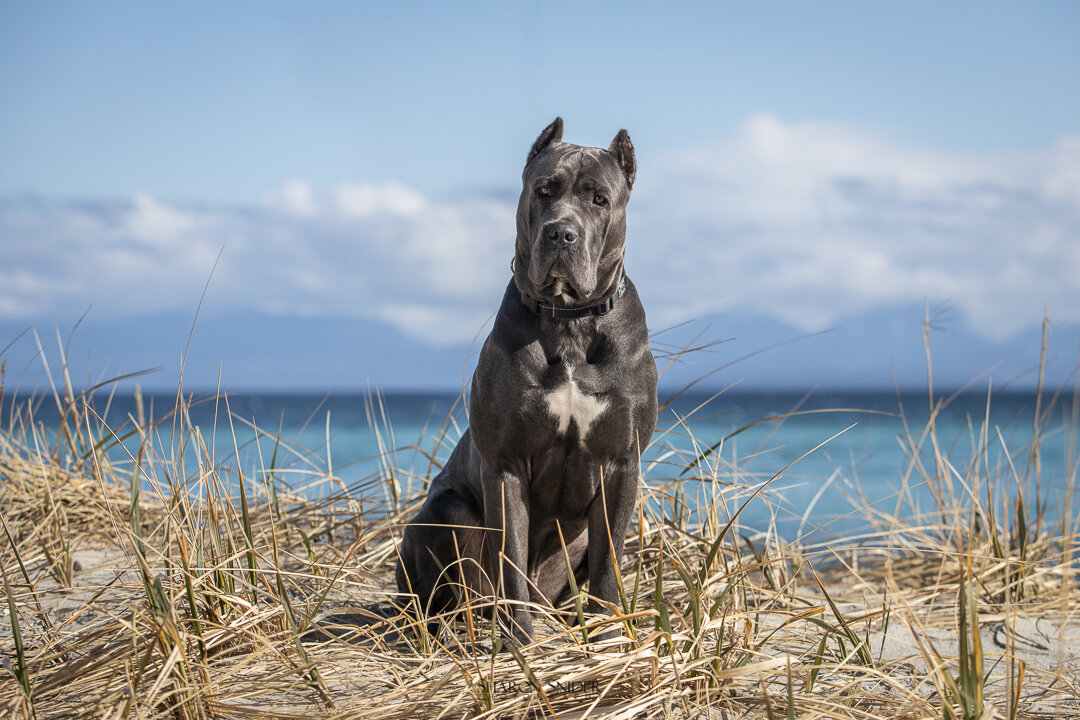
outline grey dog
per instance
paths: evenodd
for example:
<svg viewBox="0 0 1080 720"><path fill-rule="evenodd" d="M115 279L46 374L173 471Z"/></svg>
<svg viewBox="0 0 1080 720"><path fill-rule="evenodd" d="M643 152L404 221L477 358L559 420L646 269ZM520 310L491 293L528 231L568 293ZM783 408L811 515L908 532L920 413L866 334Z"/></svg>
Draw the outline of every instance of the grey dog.
<svg viewBox="0 0 1080 720"><path fill-rule="evenodd" d="M404 531L396 577L399 592L416 594L422 610L437 613L453 607L463 591L487 596L497 592L509 602L512 636L519 642L531 639L534 628L525 601L557 605L570 598L570 567L578 584L589 581L590 612L618 599L616 567L636 501L641 450L650 440L657 417L657 369L650 350L645 315L635 287L624 272L625 210L636 174L634 150L626 130L620 130L607 150L562 143L563 120L559 117L542 132L528 154L518 208L513 276L477 362L470 398L470 426L431 485L422 508Z"/></svg>

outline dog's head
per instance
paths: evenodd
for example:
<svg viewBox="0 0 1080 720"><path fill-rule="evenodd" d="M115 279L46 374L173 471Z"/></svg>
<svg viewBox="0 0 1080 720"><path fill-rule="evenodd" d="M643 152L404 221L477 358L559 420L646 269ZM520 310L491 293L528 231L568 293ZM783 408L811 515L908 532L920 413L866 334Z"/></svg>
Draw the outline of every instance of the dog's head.
<svg viewBox="0 0 1080 720"><path fill-rule="evenodd" d="M633 146L626 131L620 130L607 150L562 143L563 121L557 117L539 136L529 153L523 173L523 188L518 207L515 267L515 281L519 289L553 304L571 306L591 304L615 292L622 277L625 236L625 213L636 171Z"/></svg>

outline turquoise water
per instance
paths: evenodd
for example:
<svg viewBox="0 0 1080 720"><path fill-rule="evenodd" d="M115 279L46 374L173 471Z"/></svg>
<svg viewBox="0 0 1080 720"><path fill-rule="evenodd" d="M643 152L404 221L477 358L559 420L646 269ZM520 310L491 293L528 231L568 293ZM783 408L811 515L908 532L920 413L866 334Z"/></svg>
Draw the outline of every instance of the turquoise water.
<svg viewBox="0 0 1080 720"><path fill-rule="evenodd" d="M912 451L903 449L909 436L917 443L930 415L926 393L862 392L818 392L810 395L739 391L714 396L697 393L675 398L661 413L657 433L643 457L646 482L674 493L678 487L694 513L711 504L722 516L735 510L752 491L771 480L761 496L750 502L740 519L746 527L763 527L772 519L788 535L830 523L818 536L846 532L866 521L852 510L869 503L893 512L901 489L903 504L929 507L931 497L918 472L911 472ZM194 403L189 416L213 454L215 466L240 468L257 490L272 468L277 482L311 498L345 493L363 513L378 513L386 507L390 477L403 495L419 491L445 458L467 423L460 398L450 394L327 395L248 393ZM990 398L989 451L979 453L999 480L1034 486L1035 475L1029 459L1036 399L1034 393L999 393ZM1053 512L1076 475L1076 429L1071 395L1054 402L1046 395L1038 480L1039 490ZM939 446L964 474L986 419L987 395L968 392L953 398L935 418ZM121 436L138 413L134 395L96 398L94 407ZM174 396L144 396L143 417L165 417L175 404ZM172 437L190 439L167 419L156 427L156 447L178 447ZM55 402L39 397L33 417L47 429L58 422ZM3 411L3 428L32 401L7 399ZM184 473L197 485L198 466L191 451ZM919 455L931 469L928 440ZM111 453L116 462L129 461L118 448ZM687 468L711 447L716 448L688 472Z"/></svg>

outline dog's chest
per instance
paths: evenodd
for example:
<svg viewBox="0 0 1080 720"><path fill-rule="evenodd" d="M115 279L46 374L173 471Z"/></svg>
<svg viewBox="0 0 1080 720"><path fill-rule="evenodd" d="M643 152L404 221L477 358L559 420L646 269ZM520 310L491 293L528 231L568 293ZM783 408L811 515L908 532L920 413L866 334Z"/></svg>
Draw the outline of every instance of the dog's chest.
<svg viewBox="0 0 1080 720"><path fill-rule="evenodd" d="M584 441L597 420L608 409L608 401L585 391L574 377L574 366L566 366L567 374L565 381L553 388L545 391L543 399L547 409L555 425L555 430L558 435L567 435L572 424L576 427L580 439Z"/></svg>
<svg viewBox="0 0 1080 720"><path fill-rule="evenodd" d="M546 420L552 423L555 435L566 437L574 429L578 441L584 446L590 432L594 432L603 415L610 410L610 401L604 391L609 384L601 350L605 345L603 338L592 330L589 323L562 326L558 335L541 343L548 365L541 384L543 388L541 406L546 412Z"/></svg>

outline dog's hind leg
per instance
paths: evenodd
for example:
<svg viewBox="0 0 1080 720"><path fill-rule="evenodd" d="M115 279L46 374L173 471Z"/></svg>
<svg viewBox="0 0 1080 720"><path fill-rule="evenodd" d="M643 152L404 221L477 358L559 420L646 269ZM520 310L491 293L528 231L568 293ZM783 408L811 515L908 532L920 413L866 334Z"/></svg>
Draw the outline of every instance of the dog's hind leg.
<svg viewBox="0 0 1080 720"><path fill-rule="evenodd" d="M462 603L467 595L490 595L492 591L484 567L486 559L483 548L484 534L480 513L474 505L456 491L447 488L430 495L417 515L405 528L396 575L398 592L416 594L421 613L430 616L447 611Z"/></svg>

